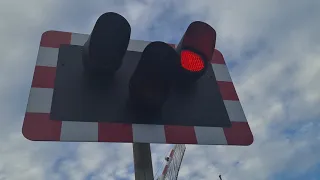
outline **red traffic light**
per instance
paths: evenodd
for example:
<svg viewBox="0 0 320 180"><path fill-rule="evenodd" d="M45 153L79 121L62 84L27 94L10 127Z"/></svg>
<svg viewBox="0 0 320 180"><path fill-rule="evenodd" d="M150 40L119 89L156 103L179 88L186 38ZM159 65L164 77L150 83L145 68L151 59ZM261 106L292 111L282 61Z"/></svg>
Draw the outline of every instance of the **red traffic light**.
<svg viewBox="0 0 320 180"><path fill-rule="evenodd" d="M179 82L184 83L191 83L197 80L205 73L210 61L214 51L216 39L216 33L214 29L209 25L203 22L197 21L191 23L187 29L184 35L176 49L176 50L180 56L180 67L181 65L179 76Z"/></svg>
<svg viewBox="0 0 320 180"><path fill-rule="evenodd" d="M149 44L144 50L142 54L139 62L130 80L129 84L129 88L130 98L138 108L142 108L144 110L159 110L167 98L172 86L175 81L176 73L178 66L179 56L173 48L166 43L157 41Z"/></svg>
<svg viewBox="0 0 320 180"><path fill-rule="evenodd" d="M181 64L183 68L192 72L198 72L204 69L205 67L204 62L202 58L202 57L195 53L191 51L187 50L183 50L181 53Z"/></svg>

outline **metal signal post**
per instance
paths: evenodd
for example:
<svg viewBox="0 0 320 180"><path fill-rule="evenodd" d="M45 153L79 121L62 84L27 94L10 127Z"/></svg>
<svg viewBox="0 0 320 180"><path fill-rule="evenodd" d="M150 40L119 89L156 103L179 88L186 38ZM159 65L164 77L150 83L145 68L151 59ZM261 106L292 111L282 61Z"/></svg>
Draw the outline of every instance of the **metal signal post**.
<svg viewBox="0 0 320 180"><path fill-rule="evenodd" d="M149 143L133 143L133 157L134 161L135 179L138 180L153 180L154 178L153 172L152 161L150 145Z"/></svg>

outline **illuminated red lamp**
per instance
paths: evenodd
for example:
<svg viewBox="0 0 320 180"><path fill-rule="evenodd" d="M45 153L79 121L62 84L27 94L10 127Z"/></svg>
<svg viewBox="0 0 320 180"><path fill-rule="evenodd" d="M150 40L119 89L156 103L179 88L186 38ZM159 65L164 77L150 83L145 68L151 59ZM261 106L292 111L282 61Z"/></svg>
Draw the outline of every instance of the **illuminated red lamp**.
<svg viewBox="0 0 320 180"><path fill-rule="evenodd" d="M204 61L203 60L199 54L198 56L198 54L188 50L183 50L181 53L181 64L183 68L192 72L198 72L204 69L205 67Z"/></svg>

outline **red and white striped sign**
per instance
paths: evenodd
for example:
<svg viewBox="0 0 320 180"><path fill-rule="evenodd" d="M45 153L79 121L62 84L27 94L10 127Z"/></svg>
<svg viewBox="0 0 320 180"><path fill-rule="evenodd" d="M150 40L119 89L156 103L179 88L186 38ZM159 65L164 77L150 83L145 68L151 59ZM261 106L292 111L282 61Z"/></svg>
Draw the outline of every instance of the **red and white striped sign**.
<svg viewBox="0 0 320 180"><path fill-rule="evenodd" d="M54 31L46 31L42 36L29 97L27 108L23 125L22 132L27 139L37 141L56 141L89 142L129 142L152 143L185 144L224 145L250 145L253 141L253 136L249 126L230 76L222 54L217 50L215 50L211 63L215 75L232 125L232 128L209 127L187 126L159 125L135 124L108 123L104 122L85 122L63 121L50 120L51 105L59 51L60 44L83 45L89 35L66 32ZM134 40L130 40L128 50L133 51L142 52L150 42Z"/></svg>

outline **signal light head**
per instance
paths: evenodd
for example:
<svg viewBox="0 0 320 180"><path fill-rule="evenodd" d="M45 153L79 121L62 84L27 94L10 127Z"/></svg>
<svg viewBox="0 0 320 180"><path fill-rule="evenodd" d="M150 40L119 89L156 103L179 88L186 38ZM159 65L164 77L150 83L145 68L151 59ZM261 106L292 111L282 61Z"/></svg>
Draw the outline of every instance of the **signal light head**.
<svg viewBox="0 0 320 180"><path fill-rule="evenodd" d="M175 82L176 72L179 66L179 56L175 50L170 46L163 42L151 42L144 50L142 54L139 62L130 80L129 85L129 92L131 101L139 108L143 110L147 110L156 111L160 109L167 98L172 86Z"/></svg>
<svg viewBox="0 0 320 180"><path fill-rule="evenodd" d="M179 44L176 49L176 50L180 56L180 63L179 82L188 84L193 82L199 79L205 73L214 51L216 38L216 33L214 29L209 25L203 22L197 21L191 23L187 29Z"/></svg>
<svg viewBox="0 0 320 180"><path fill-rule="evenodd" d="M111 74L118 70L122 64L122 60L127 50L130 38L131 30L130 24L128 22L124 17L116 13L109 12L100 16L97 21L88 40L84 45L83 50L83 62L85 69L93 73L104 73Z"/></svg>

